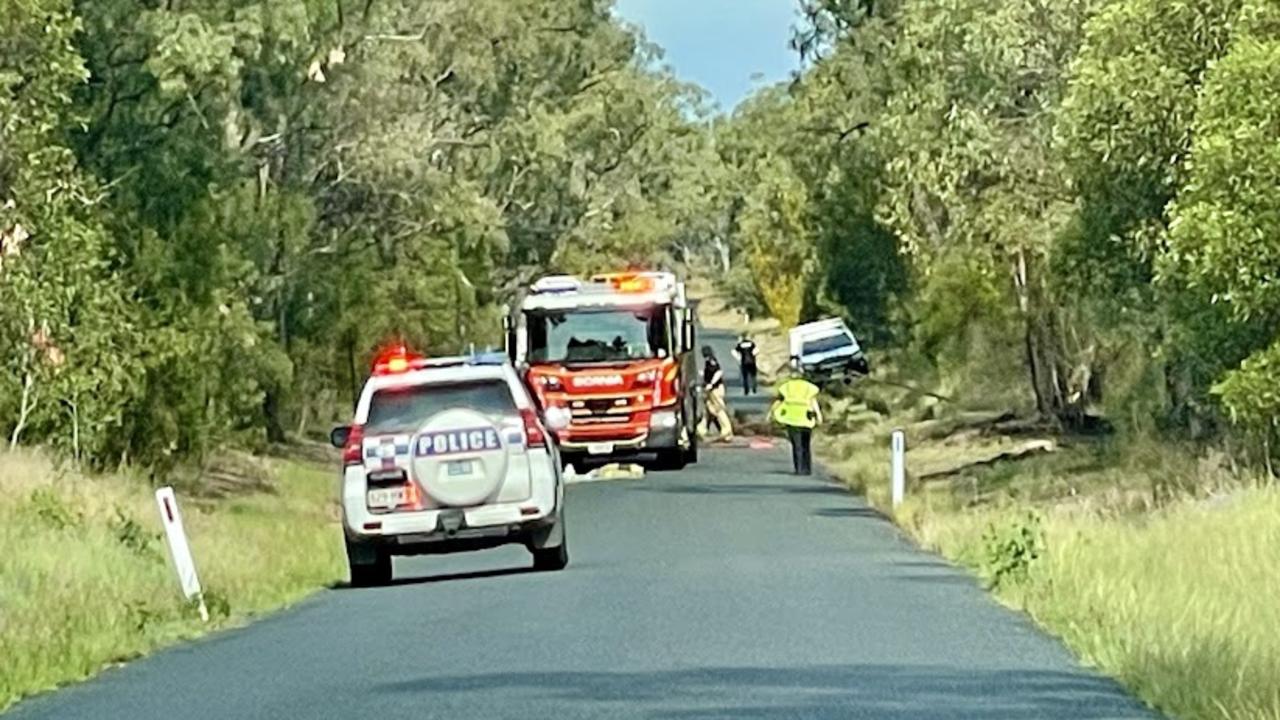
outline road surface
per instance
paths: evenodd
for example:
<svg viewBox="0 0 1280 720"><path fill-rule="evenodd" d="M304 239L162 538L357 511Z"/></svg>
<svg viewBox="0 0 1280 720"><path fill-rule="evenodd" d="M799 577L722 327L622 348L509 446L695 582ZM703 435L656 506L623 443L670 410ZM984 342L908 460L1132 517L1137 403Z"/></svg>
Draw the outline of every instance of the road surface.
<svg viewBox="0 0 1280 720"><path fill-rule="evenodd" d="M153 656L79 686L20 704L6 720L102 720L369 719L625 718L714 719L901 718L1082 720L1151 717L1113 683L1081 669L1061 646L988 598L968 576L915 549L862 502L822 480L790 477L787 454L779 450L708 449L701 464L682 472L572 486L567 503L572 562L564 573L533 574L524 549L506 548L479 554L397 560L397 584L382 589L325 591L296 607L250 626Z"/></svg>

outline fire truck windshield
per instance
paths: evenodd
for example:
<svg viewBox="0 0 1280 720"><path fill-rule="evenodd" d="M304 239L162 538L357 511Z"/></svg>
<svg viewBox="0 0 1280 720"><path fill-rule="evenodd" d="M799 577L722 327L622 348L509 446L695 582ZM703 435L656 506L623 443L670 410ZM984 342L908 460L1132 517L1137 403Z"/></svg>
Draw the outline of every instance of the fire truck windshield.
<svg viewBox="0 0 1280 720"><path fill-rule="evenodd" d="M670 352L670 333L666 310L662 307L639 308L579 309L564 311L546 311L528 315L529 361L537 363L553 362L578 363L619 362L668 356Z"/></svg>

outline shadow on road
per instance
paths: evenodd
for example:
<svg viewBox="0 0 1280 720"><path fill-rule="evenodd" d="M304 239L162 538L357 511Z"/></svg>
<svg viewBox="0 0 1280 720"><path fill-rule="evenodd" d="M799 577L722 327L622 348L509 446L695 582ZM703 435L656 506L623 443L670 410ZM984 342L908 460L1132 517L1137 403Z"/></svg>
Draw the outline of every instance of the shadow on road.
<svg viewBox="0 0 1280 720"><path fill-rule="evenodd" d="M519 566L515 567L434 575L403 577L397 578L383 587L409 586L503 577L530 573L534 572L532 567ZM350 590L362 588L354 588L346 582L332 584L329 589L340 590Z"/></svg>
<svg viewBox="0 0 1280 720"><path fill-rule="evenodd" d="M870 507L838 507L820 508L812 514L819 517L836 518L867 518L888 521L888 518L880 512Z"/></svg>
<svg viewBox="0 0 1280 720"><path fill-rule="evenodd" d="M850 497L849 491L841 486L809 483L797 484L769 483L733 483L710 482L693 484L690 483L631 487L634 491L670 494L713 495L768 495L811 494L832 495Z"/></svg>
<svg viewBox="0 0 1280 720"><path fill-rule="evenodd" d="M1114 682L1103 678L1066 672L883 665L845 665L779 668L725 667L646 672L540 672L442 676L385 684L378 690L418 695L450 703L466 701L461 695L516 697L507 694L515 691L543 703L547 698L601 710L603 703L625 703L627 716L698 719L871 717L889 720L912 718L938 718L942 720L1011 720L1015 719L1074 720L1149 716L1136 703L1123 695Z"/></svg>

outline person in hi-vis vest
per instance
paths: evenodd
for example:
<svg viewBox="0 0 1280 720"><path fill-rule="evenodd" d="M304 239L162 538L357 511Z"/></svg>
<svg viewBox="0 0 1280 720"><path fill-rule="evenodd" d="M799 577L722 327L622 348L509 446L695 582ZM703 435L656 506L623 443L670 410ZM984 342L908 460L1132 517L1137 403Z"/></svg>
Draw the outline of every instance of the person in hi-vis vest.
<svg viewBox="0 0 1280 720"><path fill-rule="evenodd" d="M819 388L796 372L776 388L777 396L769 412L773 420L785 427L792 450L793 469L797 475L810 475L812 471L812 459L811 444L813 429L822 422L821 410L818 402Z"/></svg>

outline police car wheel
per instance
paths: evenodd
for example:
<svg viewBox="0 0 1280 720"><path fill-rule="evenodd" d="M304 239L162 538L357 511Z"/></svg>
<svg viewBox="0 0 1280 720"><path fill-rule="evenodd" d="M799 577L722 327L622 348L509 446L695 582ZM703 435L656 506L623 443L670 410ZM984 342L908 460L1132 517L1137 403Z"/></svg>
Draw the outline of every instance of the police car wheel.
<svg viewBox="0 0 1280 720"><path fill-rule="evenodd" d="M390 554L376 547L373 551L374 558L372 563L356 563L349 560L350 586L358 588L374 587L389 584L393 578L392 558Z"/></svg>
<svg viewBox="0 0 1280 720"><path fill-rule="evenodd" d="M567 565L569 560L567 546L567 537L556 547L530 550L533 556L533 567L535 571L556 571L563 570Z"/></svg>

